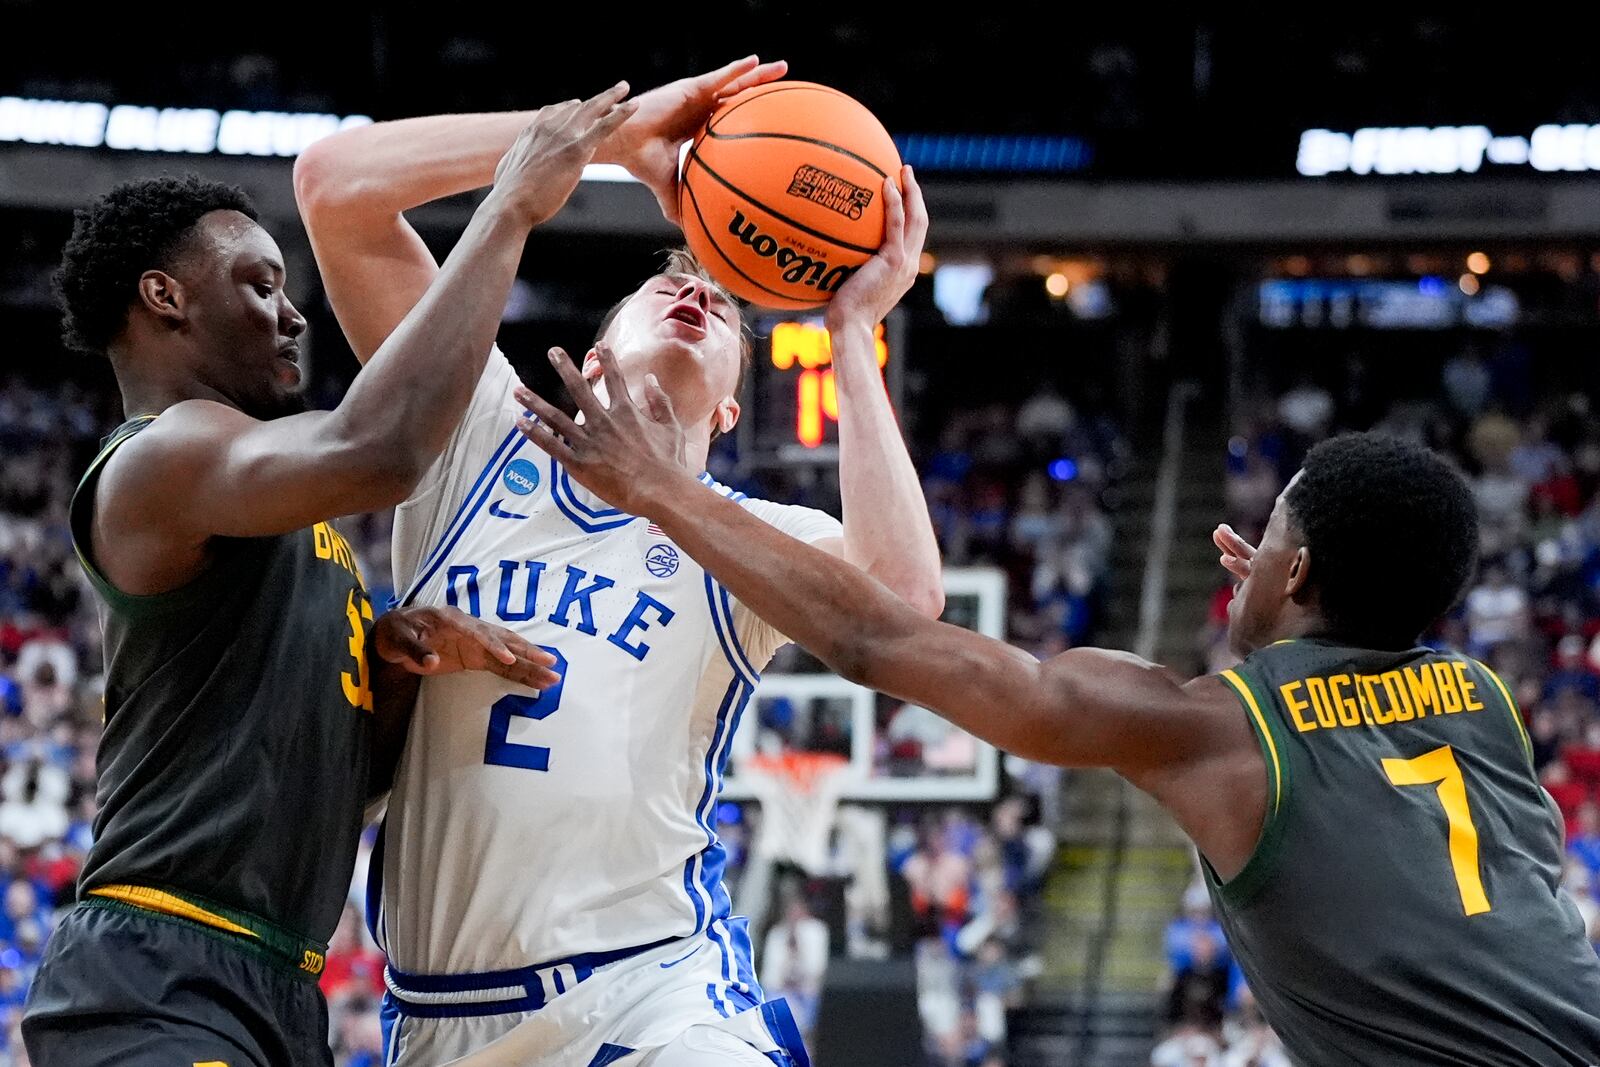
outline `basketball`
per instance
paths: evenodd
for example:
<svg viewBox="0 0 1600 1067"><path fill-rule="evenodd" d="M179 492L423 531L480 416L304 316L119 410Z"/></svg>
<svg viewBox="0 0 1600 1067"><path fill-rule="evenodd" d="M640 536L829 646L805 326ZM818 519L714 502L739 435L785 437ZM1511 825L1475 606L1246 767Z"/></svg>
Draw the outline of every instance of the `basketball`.
<svg viewBox="0 0 1600 1067"><path fill-rule="evenodd" d="M687 153L679 192L681 216L688 246L718 281L740 298L770 308L796 310L821 306L880 246L883 233L883 182L890 175L898 182L901 159L890 134L869 110L845 93L814 83L782 81L752 88L728 100L710 119Z"/></svg>

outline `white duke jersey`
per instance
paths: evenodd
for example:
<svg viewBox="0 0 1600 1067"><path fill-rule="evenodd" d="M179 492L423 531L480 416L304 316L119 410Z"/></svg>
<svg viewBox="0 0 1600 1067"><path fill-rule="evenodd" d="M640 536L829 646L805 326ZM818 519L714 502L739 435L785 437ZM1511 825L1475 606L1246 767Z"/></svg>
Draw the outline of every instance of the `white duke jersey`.
<svg viewBox="0 0 1600 1067"><path fill-rule="evenodd" d="M556 655L560 684L540 694L481 671L424 679L388 808L381 857L374 857L381 907L373 925L394 970L416 976L493 973L574 957L595 961L623 951L703 933L721 950L728 982L736 989L755 984L747 936L721 881L726 853L716 833L716 806L732 738L764 665L786 639L740 604L648 521L605 506L516 430L515 373L496 348L447 451L416 493L396 511L394 575L404 604L449 605L508 628ZM798 540L810 542L843 535L838 521L820 511L744 498L702 476L703 481Z"/></svg>

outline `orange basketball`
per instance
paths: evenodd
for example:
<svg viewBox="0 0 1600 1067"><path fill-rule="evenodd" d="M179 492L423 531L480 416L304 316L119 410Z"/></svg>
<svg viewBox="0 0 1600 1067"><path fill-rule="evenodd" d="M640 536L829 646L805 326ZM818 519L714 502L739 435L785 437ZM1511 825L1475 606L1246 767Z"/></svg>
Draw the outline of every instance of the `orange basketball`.
<svg viewBox="0 0 1600 1067"><path fill-rule="evenodd" d="M823 304L881 245L883 233L883 182L892 175L898 184L901 161L892 139L874 115L851 97L827 87L805 82L781 81L749 89L722 104L693 143L685 160L679 194L681 219L689 248L717 280L742 299L774 309L805 309Z"/></svg>

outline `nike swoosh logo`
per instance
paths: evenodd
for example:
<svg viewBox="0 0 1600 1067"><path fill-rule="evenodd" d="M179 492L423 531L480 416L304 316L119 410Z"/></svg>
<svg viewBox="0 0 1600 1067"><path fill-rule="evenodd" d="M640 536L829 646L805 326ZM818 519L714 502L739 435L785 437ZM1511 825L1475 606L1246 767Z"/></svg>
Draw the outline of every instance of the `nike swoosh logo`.
<svg viewBox="0 0 1600 1067"><path fill-rule="evenodd" d="M705 946L703 944L693 949L685 955L674 961L659 964L660 969L669 969L678 965L689 959L701 951Z"/></svg>
<svg viewBox="0 0 1600 1067"><path fill-rule="evenodd" d="M496 500L491 503L488 511L491 516L508 519L528 519L530 516L522 514L513 513L501 510L500 506L501 500Z"/></svg>

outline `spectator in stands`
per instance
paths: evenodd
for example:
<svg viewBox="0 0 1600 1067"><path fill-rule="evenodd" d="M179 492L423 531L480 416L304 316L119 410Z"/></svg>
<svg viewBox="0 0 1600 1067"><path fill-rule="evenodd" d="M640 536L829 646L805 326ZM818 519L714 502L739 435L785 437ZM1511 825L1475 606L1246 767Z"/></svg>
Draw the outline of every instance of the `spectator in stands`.
<svg viewBox="0 0 1600 1067"><path fill-rule="evenodd" d="M829 932L825 923L812 915L803 895L792 893L784 908L782 919L768 931L760 958L764 986L772 997L782 997L788 1001L803 1035L809 1036L815 1026L823 979L829 956Z"/></svg>
<svg viewBox="0 0 1600 1067"><path fill-rule="evenodd" d="M1587 870L1592 884L1600 884L1600 806L1591 798L1578 808L1575 832L1567 839L1567 853Z"/></svg>
<svg viewBox="0 0 1600 1067"><path fill-rule="evenodd" d="M1169 1036L1154 1049L1151 1056L1151 1067L1220 1067L1221 1048L1211 1029L1202 1024L1190 1022L1176 1027Z"/></svg>
<svg viewBox="0 0 1600 1067"><path fill-rule="evenodd" d="M974 1000L974 1017L979 1036L991 1046L1003 1045L1006 1038L1006 1011L1019 1005L1022 981L1017 968L1008 955L1006 946L996 938L989 938L979 947L971 972Z"/></svg>
<svg viewBox="0 0 1600 1067"><path fill-rule="evenodd" d="M384 956L370 940L356 908L347 903L329 947L323 972L318 981L330 1004L349 997L381 997L385 991L383 972L385 963Z"/></svg>
<svg viewBox="0 0 1600 1067"><path fill-rule="evenodd" d="M1490 372L1481 354L1476 347L1469 347L1447 362L1442 371L1442 382L1445 395L1457 415L1470 418L1483 410L1489 399L1491 384Z"/></svg>
<svg viewBox="0 0 1600 1067"><path fill-rule="evenodd" d="M1469 631L1469 653L1479 658L1491 657L1504 643L1524 641L1528 635L1528 601L1525 589L1513 583L1504 563L1497 562L1484 567L1482 582L1469 593L1466 601Z"/></svg>
<svg viewBox="0 0 1600 1067"><path fill-rule="evenodd" d="M1564 690L1573 689L1591 704L1600 702L1600 674L1596 673L1590 662L1586 643L1581 635L1573 633L1563 635L1556 647L1555 668L1546 678L1540 696L1542 701L1554 701Z"/></svg>
<svg viewBox="0 0 1600 1067"><path fill-rule="evenodd" d="M1179 956L1179 965L1173 977L1173 985L1168 998L1167 1018L1169 1022L1193 1021L1201 1023L1211 1030L1220 1025L1227 1003L1232 976L1231 962L1224 939L1201 927L1191 931Z"/></svg>
<svg viewBox="0 0 1600 1067"><path fill-rule="evenodd" d="M1237 1011L1224 1023L1223 1032L1226 1047L1219 1067L1292 1067L1277 1037L1264 1021L1254 998L1248 987L1240 986Z"/></svg>

